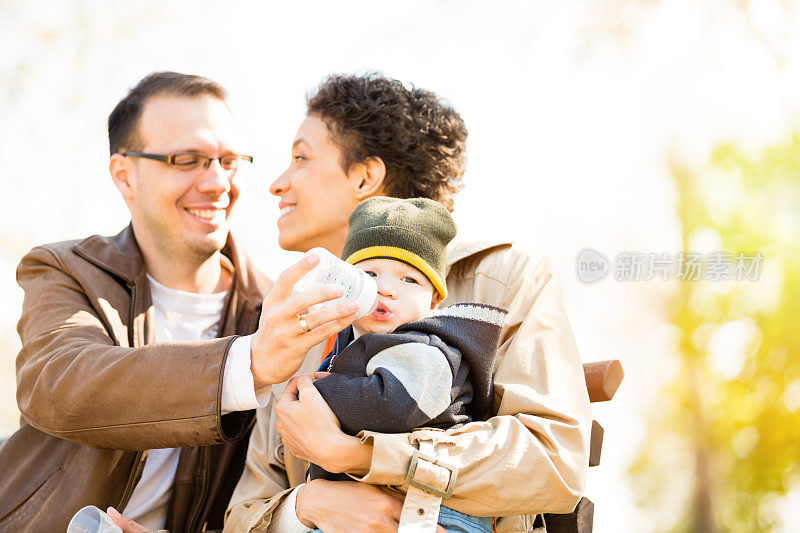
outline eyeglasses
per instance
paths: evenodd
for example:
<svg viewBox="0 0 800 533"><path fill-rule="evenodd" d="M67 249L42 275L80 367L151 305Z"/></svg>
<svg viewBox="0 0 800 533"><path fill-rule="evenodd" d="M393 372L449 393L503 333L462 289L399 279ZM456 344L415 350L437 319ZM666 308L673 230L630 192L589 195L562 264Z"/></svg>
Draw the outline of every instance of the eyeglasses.
<svg viewBox="0 0 800 533"><path fill-rule="evenodd" d="M162 162L186 171L193 170L200 168L204 170L208 169L212 162L217 160L222 168L227 171L234 171L239 168L240 162L253 163L253 157L248 155L236 154L230 154L214 158L200 154L192 153L182 153L167 155L146 153L135 151L124 151L120 155L145 158Z"/></svg>

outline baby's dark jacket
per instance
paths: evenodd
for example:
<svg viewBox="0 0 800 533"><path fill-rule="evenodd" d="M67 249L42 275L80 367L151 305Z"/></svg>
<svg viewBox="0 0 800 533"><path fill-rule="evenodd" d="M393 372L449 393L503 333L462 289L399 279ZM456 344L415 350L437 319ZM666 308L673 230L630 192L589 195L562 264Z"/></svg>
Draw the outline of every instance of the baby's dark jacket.
<svg viewBox="0 0 800 533"><path fill-rule="evenodd" d="M492 407L492 372L502 324L506 313L504 309L477 303L459 303L437 310L432 316L402 325L389 334L365 334L353 341L352 326L339 333L334 350L328 355L321 368L333 373L313 382L339 420L343 431L351 435L367 430L385 433L407 432L419 427L450 428L486 418ZM345 476L331 474L312 463L309 470L311 479L350 479Z"/></svg>

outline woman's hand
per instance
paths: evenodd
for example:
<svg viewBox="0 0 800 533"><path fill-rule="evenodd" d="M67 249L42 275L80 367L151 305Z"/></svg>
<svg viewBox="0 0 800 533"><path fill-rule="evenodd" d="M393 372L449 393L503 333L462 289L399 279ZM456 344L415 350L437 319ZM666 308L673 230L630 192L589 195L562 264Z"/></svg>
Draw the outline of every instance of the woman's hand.
<svg viewBox="0 0 800 533"><path fill-rule="evenodd" d="M329 373L323 372L297 376L289 382L274 408L277 419L276 428L282 436L283 444L294 456L318 465L328 471L334 473L348 472L355 474L364 474L369 470L372 454L372 444L364 444L357 437L353 437L342 432L337 418L313 384L313 380L321 378Z"/></svg>
<svg viewBox="0 0 800 533"><path fill-rule="evenodd" d="M298 518L308 527L314 526L327 533L374 532L397 532L401 513L404 495L380 489L376 486L358 482L314 480L298 488L295 509ZM447 533L441 526L437 526L437 533Z"/></svg>
<svg viewBox="0 0 800 533"><path fill-rule="evenodd" d="M358 302L342 302L335 306L316 310L305 314L308 308L314 305L341 297L345 290L340 286L328 285L293 294L295 284L319 263L319 258L313 255L305 257L282 273L264 301L258 329L251 340L251 368L256 388L266 385L280 383L291 377L300 367L306 354L310 348L351 324L357 318Z"/></svg>

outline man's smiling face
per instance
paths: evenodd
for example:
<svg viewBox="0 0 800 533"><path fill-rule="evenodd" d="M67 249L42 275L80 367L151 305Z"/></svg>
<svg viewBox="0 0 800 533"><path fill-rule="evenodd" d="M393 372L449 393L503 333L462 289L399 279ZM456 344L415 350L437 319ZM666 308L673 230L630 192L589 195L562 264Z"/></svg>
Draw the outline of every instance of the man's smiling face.
<svg viewBox="0 0 800 533"><path fill-rule="evenodd" d="M181 170L163 162L129 156L129 182L132 190L127 198L137 239L151 243L170 257L179 258L190 256L199 259L210 257L224 246L229 230L230 215L239 193L234 172L223 170L218 161L212 162L208 169ZM211 96L190 97L166 95L156 95L146 102L138 124L136 136L140 143L135 149L143 152L167 155L188 152L217 157L233 153L233 124L229 109L223 102Z"/></svg>

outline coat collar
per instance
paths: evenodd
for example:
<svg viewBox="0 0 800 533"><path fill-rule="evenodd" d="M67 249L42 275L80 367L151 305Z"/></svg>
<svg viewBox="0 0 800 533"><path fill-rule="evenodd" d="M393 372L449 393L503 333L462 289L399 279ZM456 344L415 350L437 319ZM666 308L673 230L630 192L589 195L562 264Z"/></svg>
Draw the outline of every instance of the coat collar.
<svg viewBox="0 0 800 533"><path fill-rule="evenodd" d="M510 241L475 241L473 242L460 242L455 244L448 248L447 252L446 271L448 274L453 265L460 261L468 258L472 256L498 248L511 246L514 243Z"/></svg>
<svg viewBox="0 0 800 533"><path fill-rule="evenodd" d="M143 279L145 263L131 224L115 236L109 237L94 235L76 244L74 248L75 252L86 260L124 280L128 284L138 283ZM238 246L234 238L229 234L228 238L222 252L233 264L234 272L234 289L241 296L255 304L260 304L263 298L259 292L249 259L246 255Z"/></svg>

